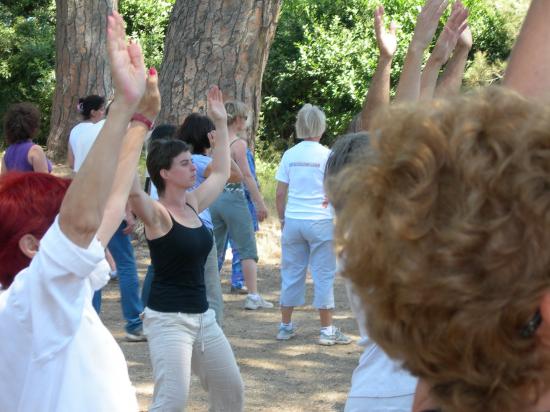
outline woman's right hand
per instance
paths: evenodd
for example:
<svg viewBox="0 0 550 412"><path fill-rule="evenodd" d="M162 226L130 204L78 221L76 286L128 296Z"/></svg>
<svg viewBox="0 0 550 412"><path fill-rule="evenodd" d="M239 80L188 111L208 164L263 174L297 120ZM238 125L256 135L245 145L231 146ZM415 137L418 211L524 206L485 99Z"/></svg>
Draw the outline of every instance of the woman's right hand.
<svg viewBox="0 0 550 412"><path fill-rule="evenodd" d="M256 205L255 204L257 218L259 222L260 222L264 221L267 218L268 214L268 210L264 202L263 201Z"/></svg>
<svg viewBox="0 0 550 412"><path fill-rule="evenodd" d="M161 99L160 92L158 86L158 76L157 72L155 68L151 68L148 72L146 83L146 87L145 92L139 103L137 110L137 113L141 114L146 117L153 123L157 116L160 111L161 105Z"/></svg>
<svg viewBox="0 0 550 412"><path fill-rule="evenodd" d="M124 22L120 14L113 10L112 15L108 16L107 39L107 48L109 57L111 73L115 90L115 101L119 100L133 113L136 109L146 89L146 77L144 59L140 46L133 41L127 42L125 31Z"/></svg>

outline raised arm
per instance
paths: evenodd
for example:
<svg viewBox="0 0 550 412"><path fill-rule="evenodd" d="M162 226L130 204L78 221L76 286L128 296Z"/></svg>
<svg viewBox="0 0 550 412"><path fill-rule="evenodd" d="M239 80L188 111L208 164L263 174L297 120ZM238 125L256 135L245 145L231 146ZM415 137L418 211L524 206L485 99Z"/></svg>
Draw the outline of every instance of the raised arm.
<svg viewBox="0 0 550 412"><path fill-rule="evenodd" d="M34 172L49 173L48 165L48 161L43 149L38 145L33 145L29 151L28 156L28 161L32 166Z"/></svg>
<svg viewBox="0 0 550 412"><path fill-rule="evenodd" d="M392 60L397 48L396 24L393 20L390 24L389 31L386 29L384 19L384 6L379 6L375 11L375 32L378 46L380 53L376 70L371 82L361 111L353 128L352 132L356 132L369 129L370 123L374 113L378 109L389 104L390 98L390 80Z"/></svg>
<svg viewBox="0 0 550 412"><path fill-rule="evenodd" d="M107 46L112 76L115 89L115 97L105 124L82 166L68 190L61 207L59 221L62 232L74 243L82 247L87 247L95 236L103 218L106 203L110 193L122 143L130 119L136 109L145 90L145 68L141 49L136 43L126 42L123 18L116 12L108 17Z"/></svg>
<svg viewBox="0 0 550 412"><path fill-rule="evenodd" d="M126 214L126 212L130 188L133 182L142 148L146 136L149 131L149 127L141 121L131 121L130 125L126 133L119 158L118 165L113 182L113 186L108 200L106 206L104 216L97 234L98 239L104 244L107 244L117 229ZM146 85L146 90L136 111L153 123L160 110L160 93L158 87L158 77L155 69L150 69Z"/></svg>
<svg viewBox="0 0 550 412"><path fill-rule="evenodd" d="M473 43L471 30L467 27L460 36L455 50L451 58L447 64L444 71L439 80L435 92L435 97L445 97L459 94L464 76L468 56Z"/></svg>
<svg viewBox="0 0 550 412"><path fill-rule="evenodd" d="M424 52L429 45L434 35L441 17L448 5L449 0L427 0L418 17L414 33L407 53L397 89L396 101L400 102L407 101L417 101L420 96L422 60Z"/></svg>
<svg viewBox="0 0 550 412"><path fill-rule="evenodd" d="M207 208L220 194L230 175L230 159L227 124L227 115L224 104L222 92L217 86L213 86L209 91L207 96L208 108L208 116L214 121L216 132L216 139L215 148L212 152L211 173L201 185L194 191L189 194L195 197L196 199L199 212Z"/></svg>
<svg viewBox="0 0 550 412"><path fill-rule="evenodd" d="M442 67L448 60L456 46L460 36L467 26L467 22L468 10L463 6L461 2L457 1L453 5L452 11L451 15L439 37L422 73L421 82L421 99L428 100L434 97L435 90L439 73Z"/></svg>
<svg viewBox="0 0 550 412"><path fill-rule="evenodd" d="M533 0L511 55L503 81L504 85L519 92L525 96L549 100L550 96L550 16L550 0Z"/></svg>

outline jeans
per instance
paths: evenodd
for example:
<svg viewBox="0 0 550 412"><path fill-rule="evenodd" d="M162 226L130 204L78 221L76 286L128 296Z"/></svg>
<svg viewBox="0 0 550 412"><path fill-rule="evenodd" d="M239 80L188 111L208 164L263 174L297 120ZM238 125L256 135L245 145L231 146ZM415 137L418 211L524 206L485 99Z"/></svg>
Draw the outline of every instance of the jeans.
<svg viewBox="0 0 550 412"><path fill-rule="evenodd" d="M228 235L222 252L219 256L218 265L218 269L220 272L225 260L226 251L229 245L232 250L232 267L231 284L234 286L240 286L244 285L244 278L239 251L229 235ZM254 203L253 203L247 190L245 190L245 196L252 220L253 226L255 232L259 231L259 226Z"/></svg>
<svg viewBox="0 0 550 412"><path fill-rule="evenodd" d="M139 296L139 282L137 272L137 268L133 248L130 240L130 236L123 233L126 223L123 221L108 244L108 248L115 261L118 275L120 292L122 313L126 322L125 331L131 333L139 331L142 327L142 322L139 316L143 311L143 306ZM98 314L101 306L101 290L95 292L92 303Z"/></svg>
<svg viewBox="0 0 550 412"><path fill-rule="evenodd" d="M231 347L221 329L215 321L215 314L211 308L202 314L170 313L161 313L146 307L144 317L144 332L147 337L155 383L153 399L153 404L148 411L153 412L184 411L189 392L191 372L199 376L202 387L209 393L209 410L238 412L243 410L244 397L242 379Z"/></svg>

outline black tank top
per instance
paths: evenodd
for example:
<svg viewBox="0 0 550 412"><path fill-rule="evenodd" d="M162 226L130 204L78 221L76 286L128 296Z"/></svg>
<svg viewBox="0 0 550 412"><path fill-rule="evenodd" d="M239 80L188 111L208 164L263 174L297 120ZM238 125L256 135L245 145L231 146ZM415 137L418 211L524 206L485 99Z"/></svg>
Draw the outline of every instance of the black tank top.
<svg viewBox="0 0 550 412"><path fill-rule="evenodd" d="M159 238L147 241L150 251L151 260L155 273L147 306L156 311L163 312L204 313L208 308L204 278L204 266L208 255L213 245L212 233L203 225L196 228L185 227L177 222L170 213L172 228L167 234ZM192 210L196 213L193 207L187 204Z"/></svg>

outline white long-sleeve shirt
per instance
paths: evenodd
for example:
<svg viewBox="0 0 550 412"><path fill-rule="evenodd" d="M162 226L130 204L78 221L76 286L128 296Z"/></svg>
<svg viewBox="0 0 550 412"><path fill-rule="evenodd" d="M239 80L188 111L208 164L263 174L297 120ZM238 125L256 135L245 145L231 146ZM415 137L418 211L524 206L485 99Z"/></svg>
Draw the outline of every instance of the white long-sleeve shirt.
<svg viewBox="0 0 550 412"><path fill-rule="evenodd" d="M0 411L27 412L43 411L116 412L136 411L138 406L134 389L130 381L124 354L110 333L102 323L91 304L94 276L104 272L104 249L96 238L86 250L74 244L61 232L57 219L41 240L39 250L28 267L19 273L10 287L0 294Z"/></svg>

